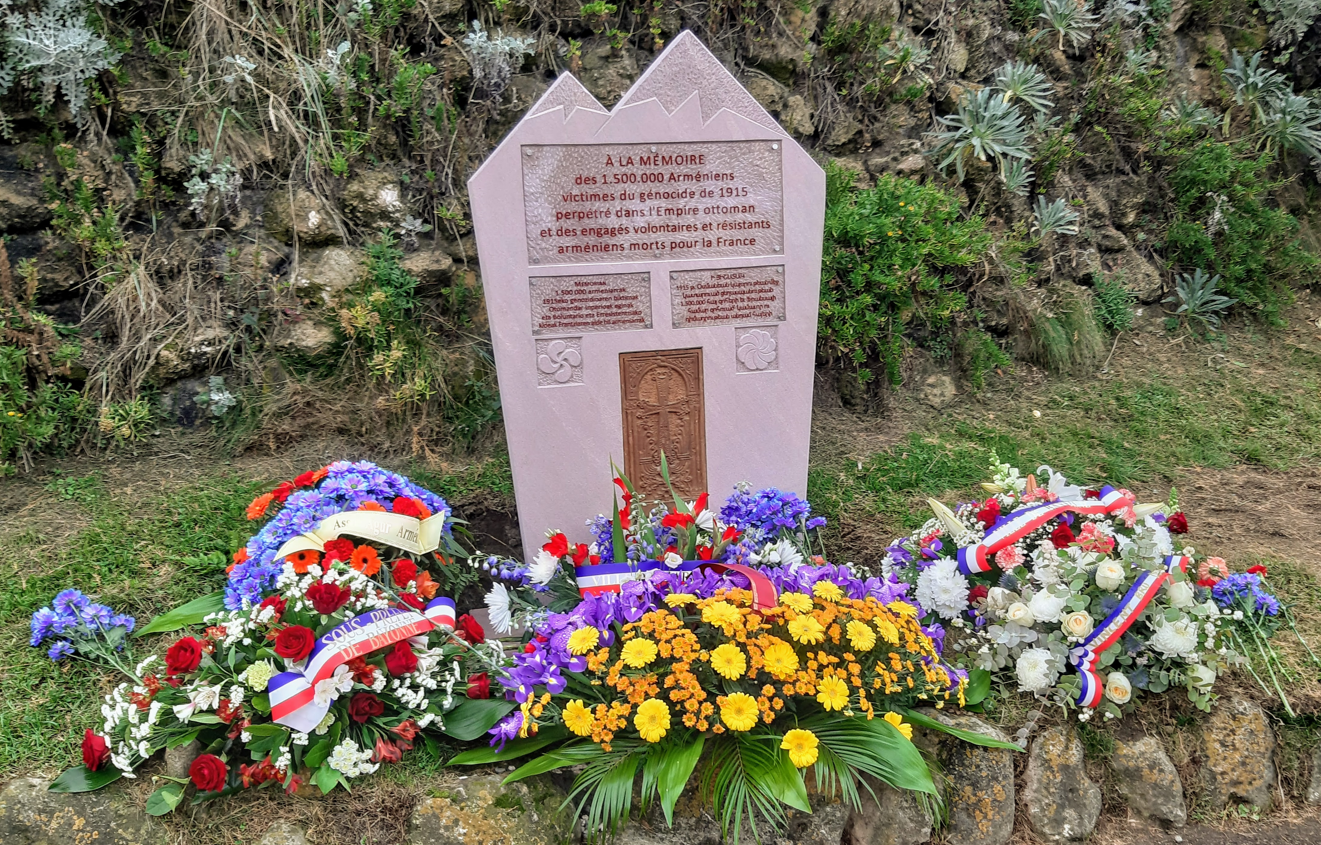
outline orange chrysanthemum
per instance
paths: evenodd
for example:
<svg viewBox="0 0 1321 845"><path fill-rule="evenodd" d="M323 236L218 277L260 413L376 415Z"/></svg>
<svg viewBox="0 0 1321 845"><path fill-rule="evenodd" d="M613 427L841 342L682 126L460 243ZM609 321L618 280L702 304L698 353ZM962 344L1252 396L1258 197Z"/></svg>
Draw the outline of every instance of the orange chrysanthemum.
<svg viewBox="0 0 1321 845"><path fill-rule="evenodd" d="M274 499L274 494L269 492L255 498L246 509L246 518L249 520L256 520L262 518L265 514L270 504Z"/></svg>
<svg viewBox="0 0 1321 845"><path fill-rule="evenodd" d="M373 547L367 546L357 546L352 554L350 562L352 567L367 576L372 577L380 570L381 564L377 551Z"/></svg>
<svg viewBox="0 0 1321 845"><path fill-rule="evenodd" d="M302 550L287 555L285 559L291 564L295 572L301 575L307 572L309 567L320 562L320 554L313 550Z"/></svg>

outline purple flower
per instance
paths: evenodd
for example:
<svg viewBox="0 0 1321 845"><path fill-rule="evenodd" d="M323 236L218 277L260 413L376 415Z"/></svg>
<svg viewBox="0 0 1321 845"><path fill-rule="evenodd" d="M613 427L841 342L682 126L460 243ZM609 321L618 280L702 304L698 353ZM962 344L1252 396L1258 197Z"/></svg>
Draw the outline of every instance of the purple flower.
<svg viewBox="0 0 1321 845"><path fill-rule="evenodd" d="M66 640L57 640L50 648L48 652L49 658L54 661L58 661L65 657L74 654L74 649L70 642Z"/></svg>
<svg viewBox="0 0 1321 845"><path fill-rule="evenodd" d="M69 589L58 593L51 606L59 613L72 613L76 616L76 611L88 606L91 602L89 598L76 589Z"/></svg>
<svg viewBox="0 0 1321 845"><path fill-rule="evenodd" d="M517 738L523 723L523 715L521 711L516 709L495 725L487 732L494 737L489 743L490 746L495 747L497 751L502 751L506 743L510 740Z"/></svg>
<svg viewBox="0 0 1321 845"><path fill-rule="evenodd" d="M737 526L745 535L744 539L752 543L762 543L778 537L781 531L813 530L825 524L825 519L818 517L811 517L811 506L795 494L782 492L772 487L754 492L747 488L742 488L735 491L720 510L720 517L724 523Z"/></svg>
<svg viewBox="0 0 1321 845"><path fill-rule="evenodd" d="M30 622L31 632L30 646L37 647L46 637L52 633L52 628L57 624L58 616L53 610L45 606L33 614Z"/></svg>

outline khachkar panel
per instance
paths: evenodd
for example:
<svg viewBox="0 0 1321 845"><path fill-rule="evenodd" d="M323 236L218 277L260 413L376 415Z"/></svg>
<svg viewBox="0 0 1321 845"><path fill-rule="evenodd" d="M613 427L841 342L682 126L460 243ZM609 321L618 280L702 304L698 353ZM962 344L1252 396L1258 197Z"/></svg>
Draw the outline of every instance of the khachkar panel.
<svg viewBox="0 0 1321 845"><path fill-rule="evenodd" d="M786 316L784 265L773 266L676 271L670 272L671 301L674 328L682 328L754 322L783 321Z"/></svg>
<svg viewBox="0 0 1321 845"><path fill-rule="evenodd" d="M530 278L532 329L534 335L586 331L619 331L652 328L650 276L647 272L628 274L541 276Z"/></svg>
<svg viewBox="0 0 1321 845"><path fill-rule="evenodd" d="M704 403L701 348L652 352L622 353L620 359L625 471L638 491L650 497L663 496L667 493L661 473L661 452L665 455L672 486L681 495L691 498L705 491L707 483Z"/></svg>
<svg viewBox="0 0 1321 845"><path fill-rule="evenodd" d="M539 265L777 255L784 250L784 213L781 142L768 140L646 144L593 144L527 145L522 148L526 235L529 263Z"/></svg>

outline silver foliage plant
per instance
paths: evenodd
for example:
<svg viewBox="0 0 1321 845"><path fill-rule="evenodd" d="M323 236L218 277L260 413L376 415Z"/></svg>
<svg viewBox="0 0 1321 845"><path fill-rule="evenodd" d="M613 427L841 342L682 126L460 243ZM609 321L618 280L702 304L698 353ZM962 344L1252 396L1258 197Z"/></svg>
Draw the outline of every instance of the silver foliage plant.
<svg viewBox="0 0 1321 845"><path fill-rule="evenodd" d="M1009 61L996 70L994 87L1001 92L1004 100L1010 102L1016 99L1028 105L1037 112L1047 112L1054 104L1048 97L1052 94L1052 87L1048 78L1036 65L1019 61Z"/></svg>
<svg viewBox="0 0 1321 845"><path fill-rule="evenodd" d="M1039 16L1045 23L1045 31L1054 31L1058 37L1058 49L1062 50L1066 39L1076 49L1088 41L1097 24L1097 16L1090 13L1086 0L1043 0L1042 11Z"/></svg>
<svg viewBox="0 0 1321 845"><path fill-rule="evenodd" d="M0 93L7 92L18 79L30 74L35 87L40 88L42 105L51 106L57 93L63 94L75 119L82 124L86 119L87 81L116 62L121 54L87 24L89 6L82 0L46 0L37 10L17 10L11 0L0 0L0 17L4 22L4 31L0 36L3 52L0 58ZM110 0L102 5L113 5L119 0Z"/></svg>
<svg viewBox="0 0 1321 845"><path fill-rule="evenodd" d="M960 179L964 178L965 159L972 156L984 162L994 158L1003 174L1013 159L1030 159L1030 153L1027 147L1028 136L1021 113L994 89L986 88L967 95L960 101L956 114L939 117L938 121L949 128L944 131L930 133L937 143L931 154L945 156L938 166L942 171L953 162Z"/></svg>
<svg viewBox="0 0 1321 845"><path fill-rule="evenodd" d="M472 29L463 39L473 71L474 86L486 99L494 99L502 93L508 85L513 73L521 63L524 55L532 52L533 38L510 36L499 33L492 39L484 29L480 21L474 20Z"/></svg>
<svg viewBox="0 0 1321 845"><path fill-rule="evenodd" d="M1233 92L1235 103L1247 110L1262 132L1267 149L1274 147L1282 151L1293 150L1321 162L1321 111L1311 99L1296 94L1287 78L1279 72L1262 66L1263 54L1259 52L1246 59L1235 50L1222 76ZM1231 115L1227 110L1224 123L1227 131Z"/></svg>
<svg viewBox="0 0 1321 845"><path fill-rule="evenodd" d="M1044 196L1038 196L1035 203L1033 228L1042 235L1053 234L1076 235L1080 232L1077 223L1080 215L1069 207L1064 199L1056 199L1053 203L1048 203Z"/></svg>

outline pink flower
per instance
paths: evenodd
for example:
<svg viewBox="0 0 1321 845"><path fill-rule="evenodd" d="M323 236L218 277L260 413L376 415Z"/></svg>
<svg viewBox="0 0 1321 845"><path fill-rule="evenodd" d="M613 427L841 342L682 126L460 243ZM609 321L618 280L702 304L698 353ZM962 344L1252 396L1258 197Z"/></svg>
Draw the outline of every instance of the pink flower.
<svg viewBox="0 0 1321 845"><path fill-rule="evenodd" d="M1024 563L1025 557L1022 551L1016 545L1010 545L997 552L995 556L995 562L1001 568L1007 571L1012 569Z"/></svg>
<svg viewBox="0 0 1321 845"><path fill-rule="evenodd" d="M1118 492L1122 495L1123 507L1115 514L1124 521L1126 527L1132 528L1138 520L1135 509L1136 499L1135 495L1126 489L1121 488Z"/></svg>
<svg viewBox="0 0 1321 845"><path fill-rule="evenodd" d="M1024 494L1021 499L1021 503L1027 503L1036 501L1047 502L1047 503L1056 501L1058 496L1045 487L1037 487L1031 491Z"/></svg>
<svg viewBox="0 0 1321 845"><path fill-rule="evenodd" d="M1213 556L1205 559L1198 567L1198 576L1199 584L1204 581L1209 581L1212 585L1230 574L1226 563L1222 558Z"/></svg>
<svg viewBox="0 0 1321 845"><path fill-rule="evenodd" d="M1113 550L1115 542L1113 538L1102 534L1095 523L1086 523L1077 538L1077 542L1083 550L1090 552L1096 552L1104 554L1108 554Z"/></svg>

